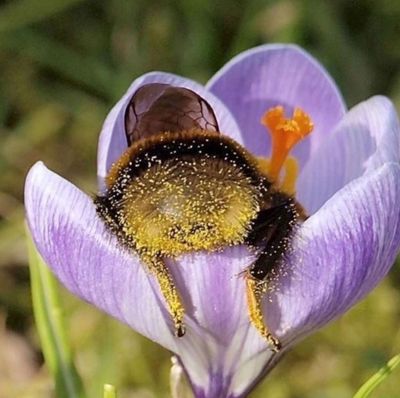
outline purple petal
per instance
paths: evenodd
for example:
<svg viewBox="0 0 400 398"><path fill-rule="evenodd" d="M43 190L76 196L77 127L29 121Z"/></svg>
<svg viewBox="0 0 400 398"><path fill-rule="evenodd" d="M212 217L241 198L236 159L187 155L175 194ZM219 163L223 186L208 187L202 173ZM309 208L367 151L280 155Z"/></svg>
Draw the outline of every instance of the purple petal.
<svg viewBox="0 0 400 398"><path fill-rule="evenodd" d="M25 189L25 202L28 224L35 243L44 260L64 285L76 295L91 303L130 326L142 334L175 351L174 340L170 332L163 309L153 291L154 286L135 255L122 250L115 237L110 235L96 213L92 200L70 183L49 170L40 162L33 166L27 177Z"/></svg>
<svg viewBox="0 0 400 398"><path fill-rule="evenodd" d="M98 152L98 172L99 184L102 188L104 179L113 162L117 160L127 147L127 143L125 134L124 119L125 111L131 97L141 86L151 83L161 83L170 84L174 86L187 88L195 92L207 101L213 109L216 116L221 132L236 140L237 142L242 143L241 133L234 119L223 103L213 94L209 92L201 85L191 80L168 73L156 72L152 72L144 75L134 81L125 94L109 113L103 126L99 141Z"/></svg>
<svg viewBox="0 0 400 398"><path fill-rule="evenodd" d="M400 166L396 163L387 163L374 172L369 173L350 183L335 195L316 213L309 218L299 230L293 242L293 251L288 260L287 275L282 278L272 304L267 304L266 313L272 313L271 325L283 339L284 343L288 344L318 328L342 314L374 288L387 273L392 265L399 250L400 242Z"/></svg>
<svg viewBox="0 0 400 398"><path fill-rule="evenodd" d="M319 149L301 171L297 186L298 191L297 198L311 215L318 210L331 196L349 182L365 173L375 170L387 162L400 162L400 126L396 111L390 100L384 97L376 96L352 108L329 137L321 144Z"/></svg>
<svg viewBox="0 0 400 398"><path fill-rule="evenodd" d="M295 107L300 107L312 116L315 127L311 138L306 139L295 148L294 153L302 166L307 160L318 148L342 117L346 110L343 100L335 84L323 67L314 59L297 46L291 45L264 45L244 52L235 57L214 76L207 85L208 89L219 97L228 107L236 119L243 133L245 146L256 155L263 156L270 156L270 140L267 132L260 122L262 116L266 110L277 105L283 105L289 116Z"/></svg>
<svg viewBox="0 0 400 398"><path fill-rule="evenodd" d="M197 324L188 329L188 335L182 340L182 344L178 347L180 358L197 392L198 397L207 397L240 396L259 375L272 355L266 343L260 336L254 327L250 325L247 308L244 278L239 274L255 260L243 247L233 247L218 253L210 253L206 255L200 253L184 256L174 264L169 265L178 283L189 314Z"/></svg>

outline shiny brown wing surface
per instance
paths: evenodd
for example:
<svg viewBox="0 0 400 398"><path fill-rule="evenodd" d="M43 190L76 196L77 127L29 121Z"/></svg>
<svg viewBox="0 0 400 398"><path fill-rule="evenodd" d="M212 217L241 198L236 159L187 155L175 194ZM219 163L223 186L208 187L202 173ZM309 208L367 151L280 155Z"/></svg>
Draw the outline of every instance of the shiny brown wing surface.
<svg viewBox="0 0 400 398"><path fill-rule="evenodd" d="M219 131L217 120L213 110L207 101L194 92L188 89L159 83L153 83L142 86L132 97L125 113L125 129L128 145L139 139L146 138L161 132L177 132L186 130L190 130L194 128L212 131Z"/></svg>

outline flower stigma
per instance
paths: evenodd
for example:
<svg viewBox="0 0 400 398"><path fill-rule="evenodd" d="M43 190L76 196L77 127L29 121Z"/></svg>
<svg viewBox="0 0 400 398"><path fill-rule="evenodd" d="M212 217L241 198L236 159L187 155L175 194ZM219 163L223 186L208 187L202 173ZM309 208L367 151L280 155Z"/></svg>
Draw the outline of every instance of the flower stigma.
<svg viewBox="0 0 400 398"><path fill-rule="evenodd" d="M314 125L309 115L297 106L294 110L292 118L286 118L283 106L277 106L266 111L262 117L261 122L268 130L271 136L271 157L268 163L268 175L285 193L294 194L295 190L295 184L298 172L298 168L296 159L288 156L290 152L298 142L302 140L312 132ZM278 183L280 173L283 166L285 166L286 174L281 184Z"/></svg>

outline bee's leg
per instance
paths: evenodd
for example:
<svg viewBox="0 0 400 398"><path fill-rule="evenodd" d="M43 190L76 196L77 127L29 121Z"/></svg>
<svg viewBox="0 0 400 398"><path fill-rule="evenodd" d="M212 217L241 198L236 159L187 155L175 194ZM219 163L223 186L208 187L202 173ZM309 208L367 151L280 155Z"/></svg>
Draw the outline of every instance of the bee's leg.
<svg viewBox="0 0 400 398"><path fill-rule="evenodd" d="M183 337L185 333L185 326L183 322L184 312L184 308L170 273L162 258L156 257L149 258L146 258L145 262L148 266L150 271L154 274L157 279L161 292L166 302L174 324L175 330L175 335L178 337Z"/></svg>
<svg viewBox="0 0 400 398"><path fill-rule="evenodd" d="M246 282L246 288L247 300L249 315L251 322L254 326L259 332L267 341L272 347L272 351L278 352L281 348L281 344L279 340L270 332L264 320L262 309L262 300L265 294L267 286L266 287L267 282L262 280L255 279L248 271L245 276Z"/></svg>
<svg viewBox="0 0 400 398"><path fill-rule="evenodd" d="M261 253L257 259L249 268L246 273L246 286L249 315L251 322L272 347L273 351L278 352L281 348L281 343L269 330L264 320L262 309L262 302L267 289L268 281L273 278L278 264L287 248L289 236L298 217L298 213L294 201L291 197L287 197L283 196L275 205L261 210L247 238L247 243L251 246L258 247Z"/></svg>

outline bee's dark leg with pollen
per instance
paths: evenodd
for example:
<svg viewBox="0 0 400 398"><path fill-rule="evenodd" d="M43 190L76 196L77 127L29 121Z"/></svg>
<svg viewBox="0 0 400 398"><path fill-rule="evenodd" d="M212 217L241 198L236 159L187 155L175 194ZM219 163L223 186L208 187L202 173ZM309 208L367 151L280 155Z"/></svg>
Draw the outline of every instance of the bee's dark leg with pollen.
<svg viewBox="0 0 400 398"><path fill-rule="evenodd" d="M270 332L264 321L262 310L262 300L265 294L267 287L266 281L262 281L254 278L249 271L246 275L246 291L249 315L251 322L272 347L272 351L278 352L281 348L281 344L279 340Z"/></svg>
<svg viewBox="0 0 400 398"><path fill-rule="evenodd" d="M262 310L262 304L268 285L268 281L273 277L275 270L279 263L283 254L287 249L288 240L298 217L295 200L283 194L282 198L276 197L278 201L270 207L260 211L252 229L247 237L246 241L250 246L261 248L261 253L258 258L248 269L246 275L246 286L249 315L251 322L272 347L273 351L278 352L281 348L281 342L270 331L265 322Z"/></svg>
<svg viewBox="0 0 400 398"><path fill-rule="evenodd" d="M142 258L148 267L151 273L156 277L162 294L165 299L175 327L175 333L177 337L183 337L185 333L185 327L183 322L184 312L184 308L171 275L163 259L156 256L152 257L146 256Z"/></svg>

